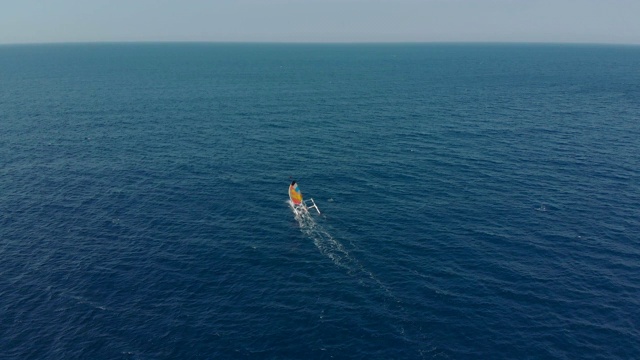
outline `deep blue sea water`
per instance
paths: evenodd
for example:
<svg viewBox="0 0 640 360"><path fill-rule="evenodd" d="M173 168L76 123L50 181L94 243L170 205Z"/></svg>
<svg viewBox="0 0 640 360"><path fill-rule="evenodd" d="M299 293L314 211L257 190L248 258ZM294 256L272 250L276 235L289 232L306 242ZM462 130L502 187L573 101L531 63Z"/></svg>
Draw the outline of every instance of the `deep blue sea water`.
<svg viewBox="0 0 640 360"><path fill-rule="evenodd" d="M448 44L396 45L159 44L0 45L0 359L640 359L640 47L625 46ZM297 221L287 203L290 178L297 180L304 195L315 199L323 214Z"/></svg>

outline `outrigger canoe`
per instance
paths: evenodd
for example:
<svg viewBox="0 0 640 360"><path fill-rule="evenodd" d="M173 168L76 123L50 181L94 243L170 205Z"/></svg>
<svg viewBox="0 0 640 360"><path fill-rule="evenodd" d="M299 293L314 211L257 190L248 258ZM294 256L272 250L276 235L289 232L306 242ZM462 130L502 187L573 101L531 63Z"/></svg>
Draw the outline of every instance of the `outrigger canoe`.
<svg viewBox="0 0 640 360"><path fill-rule="evenodd" d="M297 211L308 212L308 209L313 208L320 214L320 211L312 198L304 200L301 192L298 185L294 179L289 187L289 195L293 209L297 212Z"/></svg>

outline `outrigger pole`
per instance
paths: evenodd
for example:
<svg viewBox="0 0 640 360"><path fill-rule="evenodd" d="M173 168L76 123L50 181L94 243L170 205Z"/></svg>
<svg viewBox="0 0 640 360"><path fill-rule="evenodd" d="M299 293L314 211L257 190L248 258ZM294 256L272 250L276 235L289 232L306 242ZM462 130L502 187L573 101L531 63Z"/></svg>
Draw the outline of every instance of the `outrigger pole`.
<svg viewBox="0 0 640 360"><path fill-rule="evenodd" d="M309 208L315 208L315 210L319 213L317 214L321 214L321 213L319 209L316 204L312 198L308 199L303 201L306 207ZM313 205L309 205L310 202Z"/></svg>

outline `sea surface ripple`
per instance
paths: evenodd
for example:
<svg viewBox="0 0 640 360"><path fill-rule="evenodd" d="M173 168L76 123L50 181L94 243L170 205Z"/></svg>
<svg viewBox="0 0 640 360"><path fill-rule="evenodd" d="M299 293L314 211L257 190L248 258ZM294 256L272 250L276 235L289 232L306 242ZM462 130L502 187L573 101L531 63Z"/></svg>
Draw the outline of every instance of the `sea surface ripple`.
<svg viewBox="0 0 640 360"><path fill-rule="evenodd" d="M640 46L442 44L356 45L212 44L62 44L58 45L0 45L0 359L305 359L640 359L640 61ZM287 204L287 186L295 177L306 197L313 197L323 214L297 218Z"/></svg>

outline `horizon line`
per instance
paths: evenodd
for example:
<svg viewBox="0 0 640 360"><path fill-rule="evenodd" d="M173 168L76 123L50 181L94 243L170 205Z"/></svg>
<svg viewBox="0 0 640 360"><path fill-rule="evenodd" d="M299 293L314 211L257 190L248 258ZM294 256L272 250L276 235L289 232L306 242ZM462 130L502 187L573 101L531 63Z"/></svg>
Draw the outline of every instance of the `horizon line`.
<svg viewBox="0 0 640 360"><path fill-rule="evenodd" d="M396 44L400 45L405 44L409 45L432 44L456 44L460 45L469 44L520 45L582 45L605 46L640 46L640 43L612 42L598 42L578 41L574 42L554 41L473 41L451 40L413 41L255 41L207 40L99 40L95 41L68 41L30 42L0 42L0 46L18 46L41 45L58 45L123 44L240 44L259 44L324 45L392 45Z"/></svg>

